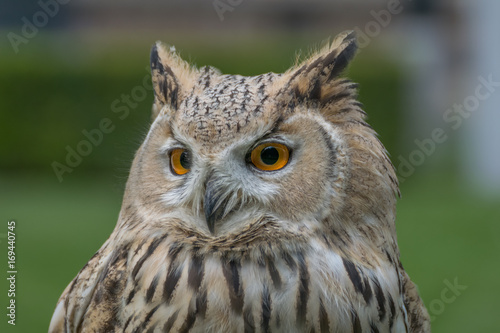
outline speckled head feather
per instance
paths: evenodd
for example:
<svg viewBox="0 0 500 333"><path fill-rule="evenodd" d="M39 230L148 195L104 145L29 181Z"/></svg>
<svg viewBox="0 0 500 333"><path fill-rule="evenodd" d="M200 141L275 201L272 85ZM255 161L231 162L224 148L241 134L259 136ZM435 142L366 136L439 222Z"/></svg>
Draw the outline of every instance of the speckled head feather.
<svg viewBox="0 0 500 333"><path fill-rule="evenodd" d="M395 226L395 203L399 191L394 169L374 131L365 121L365 113L357 99L356 85L341 76L356 52L356 40L352 31L340 35L319 51L282 74L270 73L249 77L222 74L212 67L195 68L183 61L173 49L158 42L151 51L151 66L154 91L153 121L147 137L137 152L130 173L117 226L107 241L70 284L61 297L51 323L50 332L395 332L430 332L429 317L416 289L400 263Z"/></svg>

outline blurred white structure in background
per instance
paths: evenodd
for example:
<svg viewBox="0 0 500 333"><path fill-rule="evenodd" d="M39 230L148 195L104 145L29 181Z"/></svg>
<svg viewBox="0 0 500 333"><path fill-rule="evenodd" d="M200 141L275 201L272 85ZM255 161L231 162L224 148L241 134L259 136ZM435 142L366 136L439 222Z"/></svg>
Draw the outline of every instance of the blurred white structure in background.
<svg viewBox="0 0 500 333"><path fill-rule="evenodd" d="M472 185L486 197L492 194L500 194L500 39L499 35L500 29L500 0L479 0L477 1L464 1L464 8L468 22L469 41L473 57L473 72L486 78L491 75L494 82L499 83L494 92L488 98L481 102L479 109L466 121L462 139L464 173L468 182ZM472 77L470 91L474 91L474 85L478 85L476 79Z"/></svg>

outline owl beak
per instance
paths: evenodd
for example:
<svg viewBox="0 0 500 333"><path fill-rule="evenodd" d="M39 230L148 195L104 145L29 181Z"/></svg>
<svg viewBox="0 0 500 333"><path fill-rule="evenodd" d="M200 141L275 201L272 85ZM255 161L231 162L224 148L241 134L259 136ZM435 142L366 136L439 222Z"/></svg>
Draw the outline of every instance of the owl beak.
<svg viewBox="0 0 500 333"><path fill-rule="evenodd" d="M213 234L215 230L215 224L225 216L225 206L223 203L223 198L221 197L219 188L215 185L218 183L216 178L210 176L206 183L206 187L203 205L207 225L211 233Z"/></svg>

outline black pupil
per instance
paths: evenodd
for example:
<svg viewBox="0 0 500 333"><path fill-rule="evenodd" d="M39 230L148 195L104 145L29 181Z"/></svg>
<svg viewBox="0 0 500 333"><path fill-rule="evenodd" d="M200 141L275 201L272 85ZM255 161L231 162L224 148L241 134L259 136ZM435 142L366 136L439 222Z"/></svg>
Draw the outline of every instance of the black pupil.
<svg viewBox="0 0 500 333"><path fill-rule="evenodd" d="M261 161L267 165L273 165L278 162L279 158L279 152L275 147L269 146L264 148L261 152Z"/></svg>
<svg viewBox="0 0 500 333"><path fill-rule="evenodd" d="M190 160L189 155L187 151L185 151L181 153L180 158L180 162L181 166L185 169L189 169L190 167Z"/></svg>

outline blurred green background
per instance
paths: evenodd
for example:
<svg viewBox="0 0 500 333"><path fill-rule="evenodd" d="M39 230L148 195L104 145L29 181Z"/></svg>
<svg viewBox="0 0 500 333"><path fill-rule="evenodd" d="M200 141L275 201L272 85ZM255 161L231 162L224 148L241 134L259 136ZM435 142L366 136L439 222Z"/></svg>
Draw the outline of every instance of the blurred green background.
<svg viewBox="0 0 500 333"><path fill-rule="evenodd" d="M198 66L213 65L225 73L252 75L270 71L282 72L292 65L298 50L307 51L339 32L375 20L370 14L371 7L347 5L340 0L335 7L316 2L321 15L317 16L297 5L280 22L282 11L273 7L256 9L245 2L224 13L222 21L212 3L197 8L177 3L165 8L152 1L133 7L106 0L107 6L75 1L63 8L26 43L19 44L17 53L8 34L12 32L22 36L22 17L32 18L41 9L36 3L21 1L26 7L1 4L12 11L11 15L0 15L3 38L0 42L0 261L6 278L7 221L16 220L17 287L16 294L16 326L8 325L5 313L0 323L0 332L46 332L56 301L65 287L110 234L116 222L129 166L135 152L148 130L153 92L144 88L143 81L149 79L149 48L158 39L176 46L183 57ZM450 139L431 154L400 184L403 196L398 205L397 229L402 262L419 289L433 319L433 332L494 332L500 327L498 316L500 294L495 287L500 271L499 261L500 197L470 186L462 169L461 131L448 132ZM430 129L441 126L439 113L462 96L451 94L443 104L434 104L436 116L422 117L415 113L414 99L426 102L426 91L416 88L415 74L429 69L425 63L408 61L401 50L397 51L405 41L404 26L419 20L432 18L445 27L454 8L445 7L434 10L424 1L397 17L387 30L372 38L370 45L362 49L346 74L360 85L360 99L369 115L369 122L379 134L398 168L400 155L406 158L415 150L414 139L427 137ZM64 164L68 146L74 150L85 137L81 131L98 128L102 118L109 118L115 128L69 173L64 173L59 180L52 167L54 161ZM112 103L140 90L148 92L129 106L130 113L125 117L113 112ZM0 284L1 309L8 306L6 279L2 277ZM468 287L453 294L448 290L450 283ZM381 10L387 5L381 2L373 5ZM346 16L334 9L346 7ZM453 59L445 58L444 63L451 66ZM159 20L163 14L172 20ZM337 23L327 18L339 18Z"/></svg>

